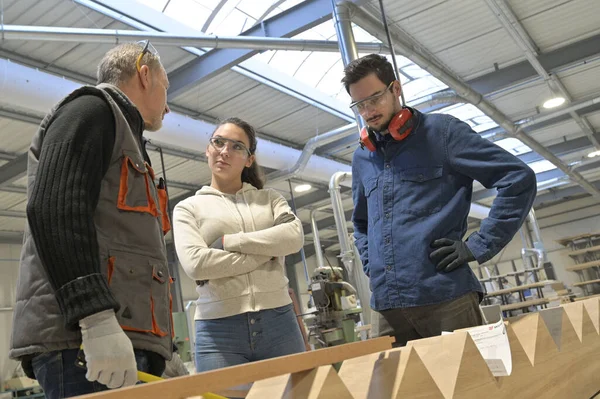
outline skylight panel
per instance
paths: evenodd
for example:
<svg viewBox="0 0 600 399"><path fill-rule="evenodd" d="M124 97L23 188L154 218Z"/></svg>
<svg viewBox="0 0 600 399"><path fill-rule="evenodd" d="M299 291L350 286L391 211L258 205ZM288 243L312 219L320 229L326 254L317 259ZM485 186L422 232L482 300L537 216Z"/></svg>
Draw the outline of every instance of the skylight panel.
<svg viewBox="0 0 600 399"><path fill-rule="evenodd" d="M434 93L446 88L440 81L430 76L426 76L428 77L421 78L408 82L403 85L405 100L408 102L426 95Z"/></svg>
<svg viewBox="0 0 600 399"><path fill-rule="evenodd" d="M159 11L162 12L168 0L137 0L137 2L144 5Z"/></svg>
<svg viewBox="0 0 600 399"><path fill-rule="evenodd" d="M475 123L474 130L479 133L493 128L498 126L496 122L494 122L491 118L486 115L482 115L484 116L480 116L473 118L473 122Z"/></svg>
<svg viewBox="0 0 600 399"><path fill-rule="evenodd" d="M551 170L556 169L556 166L549 161L547 160L540 160L542 161L538 161L531 163L527 165L537 174Z"/></svg>
<svg viewBox="0 0 600 399"><path fill-rule="evenodd" d="M234 8L227 13L222 20L218 21L216 20L222 13L220 12L208 29L207 33L224 36L236 36L253 26L256 20L238 9Z"/></svg>
<svg viewBox="0 0 600 399"><path fill-rule="evenodd" d="M267 19L272 17L298 4L304 1L305 0L286 0L278 6L267 15L264 19ZM274 4L276 0L272 0L270 4ZM257 0L252 0L255 1Z"/></svg>
<svg viewBox="0 0 600 399"><path fill-rule="evenodd" d="M273 2L271 1L267 1L263 0L259 1L253 0L240 0L236 6L237 9L253 18L254 20L258 20L269 8Z"/></svg>
<svg viewBox="0 0 600 399"><path fill-rule="evenodd" d="M466 121L470 119L478 117L483 115L482 111L478 109L478 108L471 104L463 104L459 106L444 113L449 114L463 121Z"/></svg>
<svg viewBox="0 0 600 399"><path fill-rule="evenodd" d="M333 53L314 52L309 56L308 56L300 69L295 73L294 77L314 88L321 80L324 74L340 60L339 54ZM343 68L340 63L339 68Z"/></svg>
<svg viewBox="0 0 600 399"><path fill-rule="evenodd" d="M307 58L315 53L304 51L276 51L270 60L269 64L279 70L283 71L287 69L293 74L297 70L302 67Z"/></svg>
<svg viewBox="0 0 600 399"><path fill-rule="evenodd" d="M533 151L529 147L524 144L519 140L515 138L508 138L493 142L494 143L509 152L514 155L520 155Z"/></svg>
<svg viewBox="0 0 600 399"><path fill-rule="evenodd" d="M217 1L208 1L200 2L193 0L171 0L165 7L158 10L162 12L164 8L164 14L174 19L191 28L201 31L204 24L210 15ZM143 1L151 1L149 0L140 0ZM215 3L214 5L210 3Z"/></svg>

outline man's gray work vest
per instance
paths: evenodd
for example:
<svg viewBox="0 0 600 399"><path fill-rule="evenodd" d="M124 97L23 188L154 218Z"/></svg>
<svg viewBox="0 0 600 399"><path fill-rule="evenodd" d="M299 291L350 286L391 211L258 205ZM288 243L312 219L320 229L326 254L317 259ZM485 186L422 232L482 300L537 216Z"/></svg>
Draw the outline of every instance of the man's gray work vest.
<svg viewBox="0 0 600 399"><path fill-rule="evenodd" d="M82 87L65 98L45 117L33 139L29 152L28 167L28 198L34 185L42 144L47 126L59 107L84 94L94 94L106 99L114 114L116 131L113 151L109 167L102 181L99 200L94 217L99 247L101 271L107 278L111 292L120 304L117 319L132 342L135 349L148 350L159 354L168 360L172 354L172 331L170 284L172 280L169 273L163 232L161 207L152 169L145 161L138 139L132 131L122 111L105 88L119 91L115 86L102 85L95 87ZM66 329L63 317L27 224L26 223L19 270L10 357L16 359L35 353L78 348L81 344L80 330L72 331Z"/></svg>

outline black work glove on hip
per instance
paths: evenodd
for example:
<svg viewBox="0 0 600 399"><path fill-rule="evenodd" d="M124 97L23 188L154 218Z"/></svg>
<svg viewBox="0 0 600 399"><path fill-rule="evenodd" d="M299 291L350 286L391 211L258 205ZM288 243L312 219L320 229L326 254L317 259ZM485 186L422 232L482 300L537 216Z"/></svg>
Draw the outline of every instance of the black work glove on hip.
<svg viewBox="0 0 600 399"><path fill-rule="evenodd" d="M434 250L429 257L436 265L436 270L438 271L450 272L464 264L475 260L475 258L465 242L461 240L454 240L446 238L442 238L434 241L431 246Z"/></svg>

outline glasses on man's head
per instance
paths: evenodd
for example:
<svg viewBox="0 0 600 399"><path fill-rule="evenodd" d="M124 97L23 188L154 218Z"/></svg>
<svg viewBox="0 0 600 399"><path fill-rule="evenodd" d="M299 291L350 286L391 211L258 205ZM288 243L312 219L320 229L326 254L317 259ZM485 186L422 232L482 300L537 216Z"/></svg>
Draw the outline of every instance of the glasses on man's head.
<svg viewBox="0 0 600 399"><path fill-rule="evenodd" d="M218 151L220 152L227 146L230 151L235 154L241 156L250 156L251 154L250 150L246 147L244 143L234 140L221 137L213 137L209 139L210 144Z"/></svg>
<svg viewBox="0 0 600 399"><path fill-rule="evenodd" d="M371 96L359 101L354 102L350 104L350 108L359 113L362 114L368 110L368 109L372 109L378 106L384 105L386 101L386 97L385 95L388 91L392 91L391 89L394 82L393 80L382 92Z"/></svg>
<svg viewBox="0 0 600 399"><path fill-rule="evenodd" d="M158 56L158 52L150 42L149 40L138 41L137 44L143 46L143 49L136 61L137 72L138 71L139 72L141 68L141 63L143 58L146 53L149 53L155 56Z"/></svg>

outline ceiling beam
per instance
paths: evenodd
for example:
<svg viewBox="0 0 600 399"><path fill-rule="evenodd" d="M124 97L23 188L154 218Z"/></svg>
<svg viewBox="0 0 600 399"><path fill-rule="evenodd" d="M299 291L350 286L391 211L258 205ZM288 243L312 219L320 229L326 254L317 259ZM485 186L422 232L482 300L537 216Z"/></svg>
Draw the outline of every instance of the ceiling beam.
<svg viewBox="0 0 600 399"><path fill-rule="evenodd" d="M467 83L475 90L484 96L510 87L525 81L541 79L529 61L526 60L521 62L508 66L487 74L468 80ZM555 72L565 68L574 64L583 63L600 55L600 33L593 36L546 53L540 54L537 58L541 65L549 72Z"/></svg>
<svg viewBox="0 0 600 399"><path fill-rule="evenodd" d="M27 170L28 153L24 153L9 161L5 164L0 167L0 187L9 185L13 182L19 179L25 175Z"/></svg>
<svg viewBox="0 0 600 399"><path fill-rule="evenodd" d="M0 231L0 243L5 244L22 244L23 242L23 233L21 232L9 231Z"/></svg>
<svg viewBox="0 0 600 399"><path fill-rule="evenodd" d="M534 201L534 208L544 203L548 202L552 202L560 200L564 198L578 196L585 196L590 195L579 186L573 186L568 188L560 189L554 189L548 192L538 196L536 198ZM600 180L593 182L589 183L600 189Z"/></svg>
<svg viewBox="0 0 600 399"><path fill-rule="evenodd" d="M588 148L592 150L588 137L580 137L575 139L566 141L546 147L556 155L563 155L574 152L577 152ZM539 161L545 159L535 152L532 151L525 154L520 155L517 157L523 161L523 162L528 163ZM600 140L600 133L596 133L596 137Z"/></svg>

